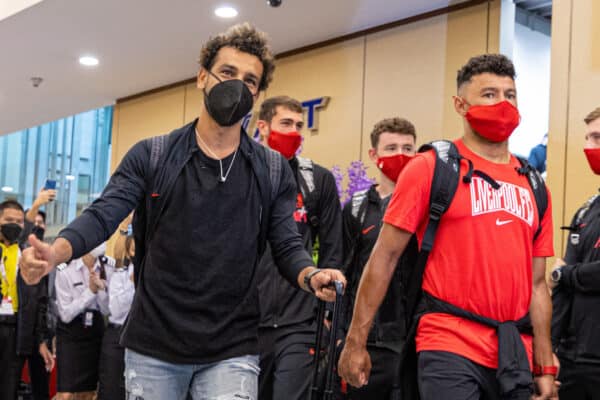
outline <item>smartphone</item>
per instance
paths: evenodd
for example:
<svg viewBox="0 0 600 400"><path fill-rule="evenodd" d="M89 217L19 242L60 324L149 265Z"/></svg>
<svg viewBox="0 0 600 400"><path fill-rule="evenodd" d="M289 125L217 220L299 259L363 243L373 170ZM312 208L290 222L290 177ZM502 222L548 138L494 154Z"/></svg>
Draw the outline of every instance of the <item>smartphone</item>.
<svg viewBox="0 0 600 400"><path fill-rule="evenodd" d="M47 179L44 186L44 190L51 190L49 189L55 190L56 188L56 180Z"/></svg>

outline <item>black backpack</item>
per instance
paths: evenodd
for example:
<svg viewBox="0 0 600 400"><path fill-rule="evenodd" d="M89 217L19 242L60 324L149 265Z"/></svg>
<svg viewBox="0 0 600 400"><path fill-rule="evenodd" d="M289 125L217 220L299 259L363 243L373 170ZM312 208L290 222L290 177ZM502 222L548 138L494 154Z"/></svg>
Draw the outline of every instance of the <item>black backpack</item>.
<svg viewBox="0 0 600 400"><path fill-rule="evenodd" d="M402 361L400 372L402 400L419 399L417 376L417 367L416 350L414 340L416 332L417 321L415 317L421 300L423 276L429 255L434 243L435 236L441 219L450 206L457 189L460 179L460 166L461 160L465 160L469 165L468 173L461 179L465 183L470 183L471 179L474 174L489 182L496 190L500 186L485 173L473 169L472 162L461 155L453 142L441 140L421 146L418 152L435 151L436 158L430 196L429 211L429 219L417 258L416 264L411 273L407 275L403 284L406 289L403 299L406 316L406 326L409 327L405 345L401 355ZM540 224L535 234L536 238L541 230L541 222L548 207L548 198L545 184L539 173L523 158L517 157L521 165L517 170L518 174L526 175L533 192L537 207Z"/></svg>

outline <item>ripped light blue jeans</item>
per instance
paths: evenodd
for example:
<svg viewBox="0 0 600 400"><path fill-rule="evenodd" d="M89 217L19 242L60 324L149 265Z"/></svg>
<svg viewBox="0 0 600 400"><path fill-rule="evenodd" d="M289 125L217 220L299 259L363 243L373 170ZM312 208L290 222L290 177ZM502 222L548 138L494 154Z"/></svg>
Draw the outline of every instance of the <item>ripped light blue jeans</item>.
<svg viewBox="0 0 600 400"><path fill-rule="evenodd" d="M206 364L173 364L140 354L126 348L125 355L125 381L128 400L187 400L189 395L194 400L257 400L259 368L259 357L255 355L249 355Z"/></svg>

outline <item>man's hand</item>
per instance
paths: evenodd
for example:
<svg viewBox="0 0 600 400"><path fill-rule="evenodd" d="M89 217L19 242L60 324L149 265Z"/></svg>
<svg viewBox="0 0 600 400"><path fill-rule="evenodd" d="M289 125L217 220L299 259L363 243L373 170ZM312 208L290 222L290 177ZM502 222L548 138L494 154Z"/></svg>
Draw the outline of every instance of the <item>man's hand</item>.
<svg viewBox="0 0 600 400"><path fill-rule="evenodd" d="M36 284L57 265L57 256L54 248L51 246L39 240L35 235L31 234L28 238L31 247L23 250L19 265L20 272L23 279L28 285L32 285Z"/></svg>
<svg viewBox="0 0 600 400"><path fill-rule="evenodd" d="M553 375L542 375L534 378L535 386L535 394L530 398L533 400L547 400L558 399L558 386Z"/></svg>
<svg viewBox="0 0 600 400"><path fill-rule="evenodd" d="M90 271L89 282L89 287L91 291L95 294L100 290L104 290L106 286L104 280L102 280L96 272Z"/></svg>
<svg viewBox="0 0 600 400"><path fill-rule="evenodd" d="M349 339L347 339L339 360L338 366L339 376L354 387L359 388L367 384L370 375L371 367L371 360L366 348L366 344L361 345Z"/></svg>
<svg viewBox="0 0 600 400"><path fill-rule="evenodd" d="M42 342L39 346L39 352L44 361L46 371L49 372L53 370L55 363L55 356L48 348L46 342Z"/></svg>
<svg viewBox="0 0 600 400"><path fill-rule="evenodd" d="M315 292L315 295L320 299L329 302L335 301L336 296L336 292L332 285L334 281L341 281L345 289L346 285L346 279L342 272L336 269L322 269L321 271L312 276L309 283ZM307 267L301 272L299 280L304 281L304 276L314 270L314 267Z"/></svg>
<svg viewBox="0 0 600 400"><path fill-rule="evenodd" d="M42 188L38 194L37 198L35 199L34 204L35 205L39 207L44 205L52 201L56 198L56 190L52 189L44 189Z"/></svg>

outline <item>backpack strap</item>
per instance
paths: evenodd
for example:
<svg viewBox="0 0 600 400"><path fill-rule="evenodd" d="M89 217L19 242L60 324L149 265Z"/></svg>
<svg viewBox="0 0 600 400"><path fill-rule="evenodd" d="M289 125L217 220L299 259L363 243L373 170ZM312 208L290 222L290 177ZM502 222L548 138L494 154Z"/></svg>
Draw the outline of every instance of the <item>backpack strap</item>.
<svg viewBox="0 0 600 400"><path fill-rule="evenodd" d="M264 168L255 168L255 172L260 186L265 189L261 189L261 199L262 203L260 217L260 228L258 241L259 249L259 256L262 256L266 248L267 244L269 225L271 207L278 195L280 187L282 174L282 167L283 158L279 153L265 146L261 146L264 156L263 160L268 172L268 181L265 181L267 177Z"/></svg>
<svg viewBox="0 0 600 400"><path fill-rule="evenodd" d="M311 159L301 157L297 157L298 163L298 167L301 178L300 181L300 186L303 197L306 198L315 190L314 173L314 165Z"/></svg>
<svg viewBox="0 0 600 400"><path fill-rule="evenodd" d="M539 223L538 228L534 236L534 240L538 237L541 232L542 224L542 220L548 208L548 196L545 183L543 179L539 173L525 158L517 156L517 157L522 167L517 168L517 172L522 175L526 175L529 183L533 192L538 212L538 217Z"/></svg>
<svg viewBox="0 0 600 400"><path fill-rule="evenodd" d="M265 146L263 148L265 152L266 160L267 167L269 171L269 176L271 187L270 202L274 201L277 196L279 189L281 178L282 173L281 156L275 151Z"/></svg>
<svg viewBox="0 0 600 400"><path fill-rule="evenodd" d="M435 164L431 188L429 208L429 218L415 267L409 274L407 288L404 300L408 328L413 322L413 317L421 296L421 290L424 272L430 252L433 246L435 235L439 226L440 219L450 206L457 189L459 181L461 156L453 142L441 140L421 146L419 152L433 150L435 154Z"/></svg>
<svg viewBox="0 0 600 400"><path fill-rule="evenodd" d="M368 195L370 188L358 191L353 194L350 200L351 204L351 213L354 218L359 222L361 226L364 222L368 203Z"/></svg>
<svg viewBox="0 0 600 400"><path fill-rule="evenodd" d="M319 216L317 210L315 210L316 204L313 208L311 200L315 200L309 196L315 191L316 188L314 176L314 164L311 159L300 157L296 157L298 162L298 173L299 171L298 184L306 207L309 215L309 221L313 228L318 228L319 224Z"/></svg>

